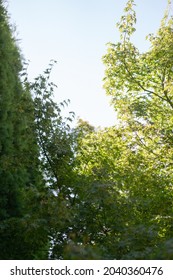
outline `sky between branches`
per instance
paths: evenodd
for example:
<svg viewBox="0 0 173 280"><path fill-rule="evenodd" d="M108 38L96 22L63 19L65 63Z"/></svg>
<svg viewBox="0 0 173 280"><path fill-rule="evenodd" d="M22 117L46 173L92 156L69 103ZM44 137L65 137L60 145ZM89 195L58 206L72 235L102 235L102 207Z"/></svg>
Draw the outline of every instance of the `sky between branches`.
<svg viewBox="0 0 173 280"><path fill-rule="evenodd" d="M57 64L54 69L52 75L52 81L59 85L55 97L58 102L64 99L70 99L71 103L68 110L76 112L76 116L88 121L95 126L108 126L113 125L116 121L116 115L112 107L109 106L109 99L102 88L104 73L104 66L102 62L102 57L106 52L106 43L110 42L115 43L119 40L119 34L116 25L122 15L126 0L36 0L8 0L8 10L11 18L11 22L17 26L17 38L20 39L19 45L26 60L30 60L28 71L29 76L31 80L46 69L51 59L57 60ZM161 19L167 6L167 0L136 0L137 24L137 30L134 41L141 51L145 51L149 46L145 39L146 35L156 31L159 27Z"/></svg>

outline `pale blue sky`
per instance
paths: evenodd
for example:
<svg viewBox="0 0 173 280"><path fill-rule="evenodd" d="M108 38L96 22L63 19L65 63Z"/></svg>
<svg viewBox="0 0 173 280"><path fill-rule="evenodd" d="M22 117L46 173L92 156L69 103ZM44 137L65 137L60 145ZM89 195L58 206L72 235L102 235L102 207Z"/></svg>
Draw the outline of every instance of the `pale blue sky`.
<svg viewBox="0 0 173 280"><path fill-rule="evenodd" d="M122 15L126 0L8 0L8 8L11 18L11 22L16 24L17 28L17 36L20 40L20 47L26 60L30 60L29 75L31 79L44 71L51 59L59 61L52 72L52 79L58 86L55 97L58 102L64 99L71 99L71 104L68 110L73 110L78 116L96 126L106 126L113 125L116 120L116 116L113 110L109 105L109 100L102 88L104 73L104 68L101 58L106 52L106 43L111 42L116 43L119 39L119 35L115 25ZM167 0L136 0L137 8L137 31L134 39L137 45L142 51L147 49L148 45L145 40L145 36L149 33L155 32L158 28L165 9L167 6Z"/></svg>

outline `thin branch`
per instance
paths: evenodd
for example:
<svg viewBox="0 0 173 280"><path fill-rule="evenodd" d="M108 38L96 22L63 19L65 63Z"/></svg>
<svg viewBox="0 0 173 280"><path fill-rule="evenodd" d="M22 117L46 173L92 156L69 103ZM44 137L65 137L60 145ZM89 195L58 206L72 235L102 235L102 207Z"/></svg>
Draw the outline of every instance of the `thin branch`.
<svg viewBox="0 0 173 280"><path fill-rule="evenodd" d="M126 56L124 56L123 62L126 70L128 74L134 82L135 83L145 92L156 96L162 100L165 101L169 102L169 103L173 109L173 103L170 103L170 101L167 96L165 96L166 98L163 97L153 91L150 90L145 88L134 76L129 69L127 64L126 61ZM125 52L126 50L126 34L125 32L124 39L124 53L127 53ZM136 62L137 64L137 61Z"/></svg>

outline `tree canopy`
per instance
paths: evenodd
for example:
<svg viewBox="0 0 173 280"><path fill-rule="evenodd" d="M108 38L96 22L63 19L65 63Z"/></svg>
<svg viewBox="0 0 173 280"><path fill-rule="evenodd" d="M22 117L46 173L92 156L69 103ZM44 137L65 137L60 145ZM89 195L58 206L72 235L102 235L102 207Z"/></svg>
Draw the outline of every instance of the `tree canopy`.
<svg viewBox="0 0 173 280"><path fill-rule="evenodd" d="M55 62L51 62L47 69L32 82L28 80L25 66L8 21L8 15L1 0L0 3L0 242L0 259L173 259L173 174L172 170L173 164L173 116L173 19L170 13L170 0L159 29L156 34L149 34L147 38L151 47L145 52L141 52L134 44L131 36L135 34L136 14L134 0L128 0L118 26L120 34L120 42L108 43L107 53L102 57L105 68L104 87L107 95L111 96L111 102L117 112L118 119L114 126L101 129L93 126L80 118L75 128L71 124L75 113L71 112L67 117L63 117L63 108L68 106L68 100L56 103L54 99L54 91L56 87L50 80L50 75Z"/></svg>

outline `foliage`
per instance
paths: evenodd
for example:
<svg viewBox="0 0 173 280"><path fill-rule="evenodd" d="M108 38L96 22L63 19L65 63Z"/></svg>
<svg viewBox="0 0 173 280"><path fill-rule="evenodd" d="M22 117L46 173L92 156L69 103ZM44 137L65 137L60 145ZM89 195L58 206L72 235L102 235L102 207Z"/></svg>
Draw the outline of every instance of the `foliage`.
<svg viewBox="0 0 173 280"><path fill-rule="evenodd" d="M40 250L45 246L46 239L44 229L42 227L43 237L39 238L38 228L41 229L42 224L39 220L39 215L34 214L34 208L38 210L40 205L38 207L39 198L37 197L37 204L31 210L28 206L32 204L40 192L43 187L42 175L39 169L40 162L38 156L38 146L36 140L34 128L34 117L33 110L34 108L30 93L23 88L21 81L22 59L8 22L8 16L1 0L0 5L0 259L29 259L34 258L38 253L41 258ZM46 256L44 251L41 257Z"/></svg>
<svg viewBox="0 0 173 280"><path fill-rule="evenodd" d="M134 229L138 233L135 239L130 246L131 240L128 245L132 252L126 256L129 258L154 258L159 255L154 252L162 243L171 238L172 230L172 220L173 216L172 209L172 148L171 144L172 134L172 93L173 89L172 85L173 75L172 63L173 53L173 36L172 32L173 20L171 16L169 19L169 7L166 12L159 29L156 35L149 34L148 38L151 44L150 50L141 54L131 41L131 36L135 30L136 17L133 8L134 1L128 1L127 5L125 9L126 14L122 17L121 21L118 25L121 35L121 41L116 44L109 44L107 53L103 59L106 66L104 85L107 94L111 95L113 104L118 113L120 121L120 125L126 132L130 149L130 169L127 174L128 182L129 199L133 201L137 220ZM142 238L148 236L148 226L153 244L152 248L148 248L148 253L146 252L148 241ZM141 245L137 249L138 253L135 253L135 242L137 246L137 238ZM171 258L171 255L163 253L165 258ZM141 226L141 234L138 227Z"/></svg>
<svg viewBox="0 0 173 280"><path fill-rule="evenodd" d="M117 26L120 32L120 42L114 44L109 42L107 54L102 58L106 68L104 82L106 93L112 97L112 104L118 113L118 121L115 126L103 129L94 127L80 118L76 127L71 129L74 113L70 112L68 117L63 117L63 109L70 101L64 101L57 104L54 100L54 91L56 87L49 79L55 61L51 62L48 68L32 82L28 81L26 69L21 72L22 66L21 56L10 29L6 12L1 2L0 3L0 115L0 204L0 245L0 258L9 259L153 259L173 259L172 241L173 221L173 183L172 167L173 163L172 134L173 120L172 116L173 104L173 33L173 20L169 13L170 1L160 27L156 35L151 34L147 37L151 45L148 51L142 54L132 42L132 36L135 32L136 14L134 8L136 3L132 0L126 3L125 12Z"/></svg>
<svg viewBox="0 0 173 280"><path fill-rule="evenodd" d="M55 254L57 258L62 258L62 246L61 242L65 244L65 236L69 229L68 229L72 222L72 213L70 206L73 202L73 191L75 180L73 173L74 160L73 143L74 138L70 126L75 114L71 111L67 117L62 117L62 109L69 104L69 100L61 102L58 105L54 100L54 92L56 85L49 80L53 65L57 62L52 61L49 66L42 75L39 75L32 84L27 80L25 80L25 87L30 89L32 93L34 104L34 114L36 138L39 146L39 156L41 163L41 170L44 177L45 185L47 192L43 200L42 211L43 218L46 219L46 223L48 231L49 241L49 257L54 258ZM58 246L58 252L54 253L57 249Z"/></svg>

